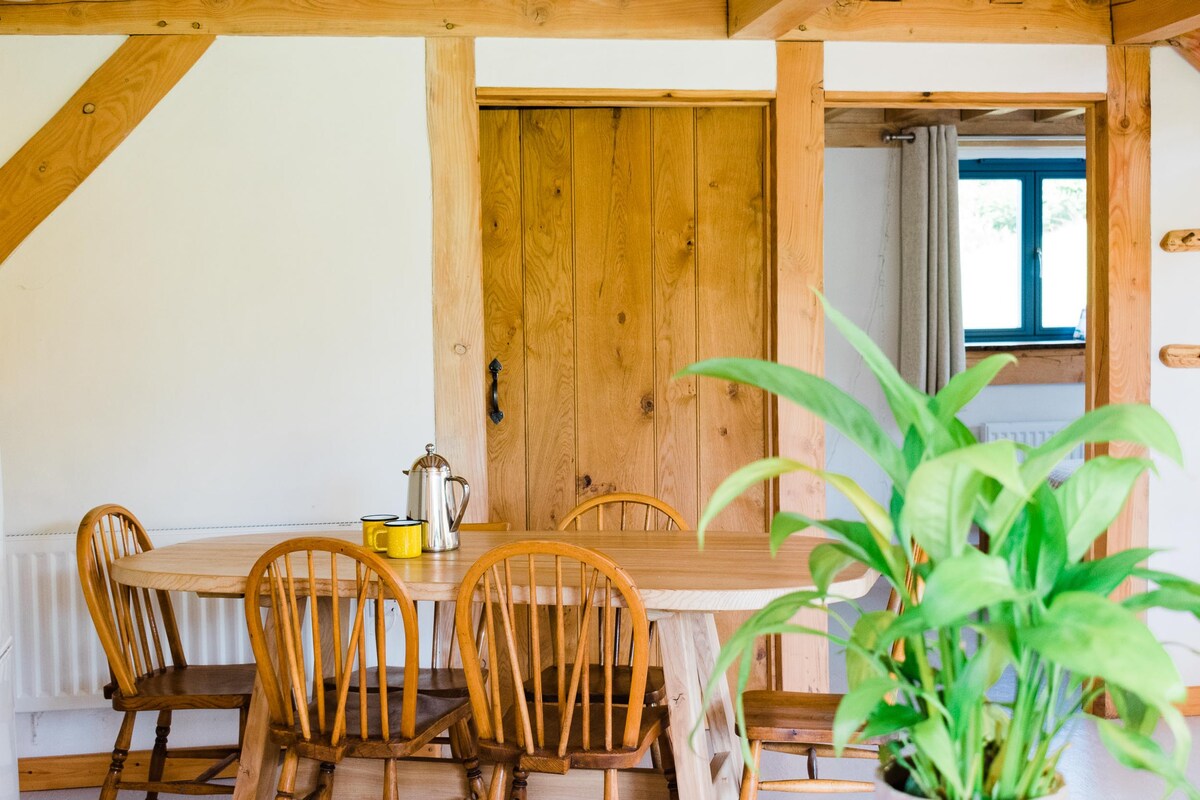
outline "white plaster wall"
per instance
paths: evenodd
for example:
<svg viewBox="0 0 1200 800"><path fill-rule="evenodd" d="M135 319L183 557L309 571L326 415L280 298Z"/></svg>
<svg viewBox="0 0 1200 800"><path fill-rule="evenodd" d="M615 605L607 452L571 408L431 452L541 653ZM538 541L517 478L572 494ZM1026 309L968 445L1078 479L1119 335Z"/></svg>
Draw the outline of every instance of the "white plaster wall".
<svg viewBox="0 0 1200 800"><path fill-rule="evenodd" d="M87 508L104 501L122 501L152 528L339 521L399 507L405 483L401 472L432 438L431 198L424 90L423 41L415 39L221 38L133 133L7 261L0 271L0 440L6 468L5 496L9 534L72 530ZM0 150L24 141L114 47L114 40L4 38L0 43L0 98L17 106L34 97L42 113L5 115Z"/></svg>
<svg viewBox="0 0 1200 800"><path fill-rule="evenodd" d="M1200 493L1200 418L1195 414L1200 397L1200 371L1168 369L1156 359L1159 348L1168 343L1195 343L1200 340L1200 328L1197 324L1196 299L1200 289L1200 253L1167 254L1156 245L1168 230L1200 226L1200 147L1200 109L1193 100L1200 90L1200 74L1169 48L1155 48L1152 58L1152 148L1151 245L1153 249L1151 293L1151 403L1170 420L1181 440L1185 460L1183 469L1159 459L1160 476L1150 481L1150 546L1167 550L1155 559L1156 565L1200 579L1200 521L1195 502ZM1200 622L1180 614L1152 613L1150 623L1161 640L1174 643L1171 649L1188 685L1200 685L1200 657L1193 650L1200 647Z"/></svg>

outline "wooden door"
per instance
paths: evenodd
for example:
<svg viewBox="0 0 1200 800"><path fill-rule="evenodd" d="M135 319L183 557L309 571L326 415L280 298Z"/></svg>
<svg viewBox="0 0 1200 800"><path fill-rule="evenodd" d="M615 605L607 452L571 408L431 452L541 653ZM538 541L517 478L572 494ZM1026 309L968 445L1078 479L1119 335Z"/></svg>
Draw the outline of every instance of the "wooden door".
<svg viewBox="0 0 1200 800"><path fill-rule="evenodd" d="M488 424L490 517L530 529L551 529L578 502L598 494L625 490L652 494L675 506L694 525L713 490L732 470L769 452L769 405L760 391L706 379L674 378L679 369L697 360L717 356L768 357L768 272L765 150L767 117L762 107L540 108L484 110L481 114L486 359L501 361L498 398L503 421ZM742 497L718 519L715 529L763 531L769 520L765 489Z"/></svg>
<svg viewBox="0 0 1200 800"><path fill-rule="evenodd" d="M766 188L766 113L762 107L665 108L500 109L481 112L482 213L486 359L499 361L498 401L504 419L488 425L490 519L510 521L514 528L552 529L575 504L595 495L622 491L652 494L673 505L694 526L713 489L733 470L769 452L771 407L762 392L734 384L674 375L695 360L721 356L768 357L768 274ZM768 492L760 488L738 499L712 526L717 530L765 531L769 521ZM771 684L771 649L765 641L758 647L753 684ZM745 614L721 614L717 621L722 640L745 619Z"/></svg>

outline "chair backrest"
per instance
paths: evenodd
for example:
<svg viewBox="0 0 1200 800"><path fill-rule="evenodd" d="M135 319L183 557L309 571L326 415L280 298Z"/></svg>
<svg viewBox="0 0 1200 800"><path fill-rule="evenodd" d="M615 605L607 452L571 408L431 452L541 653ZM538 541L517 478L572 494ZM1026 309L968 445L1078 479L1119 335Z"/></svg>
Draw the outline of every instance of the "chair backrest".
<svg viewBox="0 0 1200 800"><path fill-rule="evenodd" d="M666 503L652 496L634 493L612 493L591 498L574 507L558 524L557 530L689 530L689 526L679 512Z"/></svg>
<svg viewBox="0 0 1200 800"><path fill-rule="evenodd" d="M124 696L135 696L137 678L171 666L186 666L169 592L125 586L116 582L111 575L112 562L121 557L151 550L153 546L143 526L131 512L119 505L107 504L94 508L84 516L78 528L76 552L81 585L85 601L108 661L113 679Z"/></svg>
<svg viewBox="0 0 1200 800"><path fill-rule="evenodd" d="M312 537L291 540L271 548L256 562L248 578L245 597L246 614L251 643L272 721L276 725L299 726L302 738L312 741L327 735L331 745L338 746L353 734L367 740L369 727L381 731L382 741L414 737L417 701L419 640L415 607L404 585L381 556L343 540ZM404 682L400 720L389 719L387 680L367 681L368 652L374 652L380 675L387 673L385 600L397 602L404 640ZM262 605L274 617L274 651L264 628ZM352 702L356 703L359 731L347 731L347 707ZM370 713L369 701L372 691L378 695L377 709ZM333 696L327 697L326 677L334 678ZM331 614L320 614L318 602L329 602ZM309 626L303 625L305 606L311 609ZM379 727L372 725L368 713L379 714ZM306 674L306 651L311 659L312 676ZM367 607L373 605L373 625L368 623Z"/></svg>
<svg viewBox="0 0 1200 800"><path fill-rule="evenodd" d="M567 751L573 729L584 751L636 746L640 726L648 672L649 627L644 603L630 577L606 555L572 544L544 541L524 541L496 547L474 563L461 585L456 606L456 628L474 716L480 739L505 742L504 717L509 708L515 709L515 741L527 754L539 749L554 749L561 758ZM614 730L613 675L618 636L615 621L617 609L623 610L633 653L628 702L623 729ZM603 672L603 690L596 695L589 692L591 669ZM552 687L543 686L543 671L553 665ZM482 624L477 628L472 603L482 604ZM556 742L546 740L549 729L560 731ZM485 659L490 668L485 680L482 665ZM526 692L525 680L532 680L532 692Z"/></svg>

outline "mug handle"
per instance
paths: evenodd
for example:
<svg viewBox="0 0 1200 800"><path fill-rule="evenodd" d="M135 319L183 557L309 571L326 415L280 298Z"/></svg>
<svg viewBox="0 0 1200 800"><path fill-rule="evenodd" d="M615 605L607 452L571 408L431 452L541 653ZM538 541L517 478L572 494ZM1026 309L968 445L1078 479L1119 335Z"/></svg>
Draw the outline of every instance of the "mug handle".
<svg viewBox="0 0 1200 800"><path fill-rule="evenodd" d="M450 528L453 530L458 530L469 501L470 489L468 482L463 478L459 476L450 476L446 480L461 484L463 491L462 496L457 509L457 514L454 513L454 509L450 506L450 498L451 492L447 492L447 510L454 518Z"/></svg>

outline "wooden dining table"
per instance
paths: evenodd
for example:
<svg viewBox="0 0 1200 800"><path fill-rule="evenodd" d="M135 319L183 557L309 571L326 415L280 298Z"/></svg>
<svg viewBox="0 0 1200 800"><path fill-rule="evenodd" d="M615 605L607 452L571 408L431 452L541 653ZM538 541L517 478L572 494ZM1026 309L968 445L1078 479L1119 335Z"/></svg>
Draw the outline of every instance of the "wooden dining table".
<svg viewBox="0 0 1200 800"><path fill-rule="evenodd" d="M727 800L737 797L742 768L741 750L737 742L731 701L726 681L720 681L707 709L702 705L702 689L713 669L720 648L713 614L725 611L752 611L789 592L813 589L808 557L822 538L794 535L772 558L766 533L725 532L709 533L700 549L695 532L480 531L463 534L459 549L388 561L416 601L454 601L461 581L472 563L493 547L520 540L537 539L575 543L601 551L617 562L633 579L647 607L656 614L680 797L689 800ZM258 557L272 546L303 534L281 532L224 536L182 543L118 559L111 568L114 579L129 586L229 597L244 595L247 576ZM274 798L278 750L269 740L266 701L256 688L247 722L234 799ZM860 565L840 573L830 591L844 597L862 597L877 577ZM360 531L322 532L332 538L359 542ZM706 723L694 738L689 735L702 718Z"/></svg>

